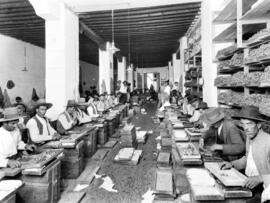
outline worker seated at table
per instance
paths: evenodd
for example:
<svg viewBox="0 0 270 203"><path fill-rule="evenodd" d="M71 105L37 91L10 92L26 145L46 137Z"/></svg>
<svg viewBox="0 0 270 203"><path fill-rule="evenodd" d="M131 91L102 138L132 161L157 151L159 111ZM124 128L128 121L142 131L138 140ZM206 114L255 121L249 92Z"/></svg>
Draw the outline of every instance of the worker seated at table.
<svg viewBox="0 0 270 203"><path fill-rule="evenodd" d="M89 97L87 110L86 110L88 114L92 120L96 120L96 117L97 119L100 115L99 116L97 108L94 102L94 98L93 97Z"/></svg>
<svg viewBox="0 0 270 203"><path fill-rule="evenodd" d="M24 142L28 142L28 132L26 126L26 125L30 118L30 115L27 113L26 112L27 107L26 106L24 103L18 103L20 102L14 104L14 105L17 109L19 117L20 115L18 126L19 130L20 129L22 137L22 139Z"/></svg>
<svg viewBox="0 0 270 203"><path fill-rule="evenodd" d="M9 108L5 108L3 114L4 114L4 118L0 119L0 122L2 125L0 129L0 168L5 167L15 168L20 167L20 162L16 160L15 159L18 152L18 150L22 150L33 151L36 149L36 146L32 144L25 144L21 139L21 135L20 131L17 127L17 125L19 121L20 116L18 115L17 108L15 107L11 107Z"/></svg>
<svg viewBox="0 0 270 203"><path fill-rule="evenodd" d="M208 106L206 102L199 102L198 107L194 110L197 111L198 111L200 115L199 120L194 123L194 127L198 128L198 130L199 128L201 132L202 132L206 131L204 130L207 129L207 125L203 122L202 117L202 116L206 111L208 108Z"/></svg>
<svg viewBox="0 0 270 203"><path fill-rule="evenodd" d="M78 105L75 100L68 100L66 107L66 110L58 116L57 123L56 122L57 130L60 134L67 134L67 131L72 129L73 127L77 125L78 121L78 119L77 114L75 109L79 106Z"/></svg>
<svg viewBox="0 0 270 203"><path fill-rule="evenodd" d="M266 121L259 112L258 107L252 106L243 106L239 114L234 117L240 119L242 127L246 135L246 152L244 156L239 159L229 162L225 162L221 165L221 169L228 169L233 167L238 170L245 170L245 173L248 177L244 187L251 189L256 189L255 198L261 194L257 195L256 192L262 192L263 188L264 188L261 201L259 197L257 197L257 201L252 202L263 202L270 199L270 138L270 134L265 132L261 129L262 123Z"/></svg>
<svg viewBox="0 0 270 203"><path fill-rule="evenodd" d="M104 100L103 101L104 105L104 109L106 110L110 108L112 108L112 106L110 106L109 100L109 96L107 92L104 92Z"/></svg>
<svg viewBox="0 0 270 203"><path fill-rule="evenodd" d="M199 119L201 115L199 111L197 110L196 110L200 102L200 99L197 97L195 97L189 102L192 108L193 110L194 108L193 113L191 119L190 117L188 121L192 123L197 122Z"/></svg>
<svg viewBox="0 0 270 203"><path fill-rule="evenodd" d="M48 118L45 115L48 109L52 107L52 103L47 103L44 99L40 99L36 105L33 110L33 113L35 110L36 114L27 122L26 126L28 130L31 142L41 144L47 141L56 140L60 139L60 136L51 125Z"/></svg>
<svg viewBox="0 0 270 203"><path fill-rule="evenodd" d="M104 100L105 99L104 94L101 94L98 101L97 100L97 104L96 107L97 105L97 109L99 113L100 114L101 114L106 110Z"/></svg>
<svg viewBox="0 0 270 203"><path fill-rule="evenodd" d="M233 121L226 118L224 112L217 108L207 110L203 115L202 118L209 128L206 132L202 134L202 138L200 140L200 146L202 149L205 144L209 150L217 153L225 160L233 161L237 159L243 155L245 151L245 143L239 128L235 125Z"/></svg>
<svg viewBox="0 0 270 203"><path fill-rule="evenodd" d="M75 108L79 124L87 123L92 121L91 117L85 112L86 108L88 105L88 103L83 101L79 101L78 104L79 105Z"/></svg>
<svg viewBox="0 0 270 203"><path fill-rule="evenodd" d="M194 109L195 111L194 106L193 108L190 102L195 98L195 97L191 95L187 96L185 96L183 101L182 110L183 113L188 116L192 116L194 113Z"/></svg>
<svg viewBox="0 0 270 203"><path fill-rule="evenodd" d="M116 105L115 102L115 95L114 94L110 94L109 96L108 94L108 103L110 108L112 108Z"/></svg>

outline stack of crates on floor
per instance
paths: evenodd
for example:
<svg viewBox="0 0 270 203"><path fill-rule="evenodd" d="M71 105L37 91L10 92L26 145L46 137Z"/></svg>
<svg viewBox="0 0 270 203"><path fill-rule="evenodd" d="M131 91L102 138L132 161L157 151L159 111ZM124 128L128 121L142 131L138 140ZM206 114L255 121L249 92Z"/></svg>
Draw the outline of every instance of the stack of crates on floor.
<svg viewBox="0 0 270 203"><path fill-rule="evenodd" d="M121 140L120 138L121 147L132 147L136 148L137 146L136 133L135 126L133 125L125 125L120 131Z"/></svg>

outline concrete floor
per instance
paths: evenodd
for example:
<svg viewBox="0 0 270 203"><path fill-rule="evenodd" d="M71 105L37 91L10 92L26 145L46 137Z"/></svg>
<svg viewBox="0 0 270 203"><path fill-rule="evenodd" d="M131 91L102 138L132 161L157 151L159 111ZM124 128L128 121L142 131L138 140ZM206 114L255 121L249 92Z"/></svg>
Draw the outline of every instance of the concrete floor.
<svg viewBox="0 0 270 203"><path fill-rule="evenodd" d="M142 158L137 166L132 166L122 165L117 163L113 163L113 157L117 154L120 147L119 145L115 146L110 152L104 160L98 173L99 174L104 174L110 177L115 184L114 189L118 190L117 194L98 187L102 184L102 179L96 179L91 183L89 187L83 190L87 194L81 202L84 203L136 203L142 201L142 196L150 187L153 191L155 184L155 180L156 162L157 156L156 141L155 139L159 134L158 124L154 124L151 116L155 115L156 108L156 104L150 103L146 103L144 107L148 113L146 115L142 114L138 114L133 117L132 123L137 127L141 127L141 130L152 130L153 134L148 137L146 144L139 148L144 149L144 153ZM67 180L68 186L65 191L65 192L73 190L75 184L75 180ZM186 188L186 182L184 181L185 185L182 186ZM174 202L180 202L178 199Z"/></svg>

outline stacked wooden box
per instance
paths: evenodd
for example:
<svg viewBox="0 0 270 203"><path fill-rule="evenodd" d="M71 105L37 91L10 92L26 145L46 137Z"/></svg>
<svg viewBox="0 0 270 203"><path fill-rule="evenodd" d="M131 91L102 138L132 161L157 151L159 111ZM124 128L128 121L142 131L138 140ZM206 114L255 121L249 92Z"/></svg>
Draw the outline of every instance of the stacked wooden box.
<svg viewBox="0 0 270 203"><path fill-rule="evenodd" d="M107 128L108 130L108 126L107 122L102 122L104 123L100 123L96 124L97 129L98 127L97 134L97 144L103 145L107 142L108 138L108 133Z"/></svg>
<svg viewBox="0 0 270 203"><path fill-rule="evenodd" d="M84 142L84 157L87 158L91 158L94 153L96 152L97 148L97 128L95 127L90 127L86 130L88 131L87 135L83 138Z"/></svg>
<svg viewBox="0 0 270 203"><path fill-rule="evenodd" d="M59 159L57 159L50 164L51 165L44 174L39 176L31 175L21 175L21 179L24 183L24 185L18 192L17 202L34 203L46 203L50 202L55 203L60 199L60 182L61 172L60 167L61 163Z"/></svg>
<svg viewBox="0 0 270 203"><path fill-rule="evenodd" d="M141 150L136 150L133 148L131 148L127 147L129 148L124 148L120 149L117 155L115 156L114 161L114 162L126 165L137 165L140 159L143 154L143 151Z"/></svg>
<svg viewBox="0 0 270 203"><path fill-rule="evenodd" d="M61 174L63 178L71 179L76 178L80 175L84 168L84 140L82 140L77 143L75 147L75 148L64 149L64 154L65 156L63 160L62 159L61 170Z"/></svg>
<svg viewBox="0 0 270 203"><path fill-rule="evenodd" d="M136 149L137 145L136 134L135 126L133 125L125 125L120 131L121 141L121 143L120 141L122 147L135 147Z"/></svg>
<svg viewBox="0 0 270 203"><path fill-rule="evenodd" d="M172 170L158 169L156 172L156 176L155 193L155 199L160 200L168 201L170 200L174 200L175 196L175 193L173 183L173 175Z"/></svg>

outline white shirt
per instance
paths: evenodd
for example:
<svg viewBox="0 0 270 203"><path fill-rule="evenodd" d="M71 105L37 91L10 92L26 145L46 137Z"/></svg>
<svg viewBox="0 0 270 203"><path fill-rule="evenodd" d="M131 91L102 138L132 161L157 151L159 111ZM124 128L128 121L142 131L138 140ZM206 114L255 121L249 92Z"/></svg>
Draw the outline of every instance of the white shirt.
<svg viewBox="0 0 270 203"><path fill-rule="evenodd" d="M69 113L65 111L65 112L60 114L58 118L58 120L62 125L62 127L66 130L68 130L72 128L73 126L74 119L71 117ZM69 122L68 119L66 117L66 116L69 118Z"/></svg>
<svg viewBox="0 0 270 203"><path fill-rule="evenodd" d="M77 112L77 117L79 121L79 123L83 123L90 122L92 120L91 117L84 112L80 109L78 107Z"/></svg>
<svg viewBox="0 0 270 203"><path fill-rule="evenodd" d="M127 86L126 86L123 84L122 83L119 91L120 92L124 94L128 93L127 92Z"/></svg>
<svg viewBox="0 0 270 203"><path fill-rule="evenodd" d="M199 119L201 115L199 111L197 110L195 110L193 115L189 120L189 122L197 122Z"/></svg>
<svg viewBox="0 0 270 203"><path fill-rule="evenodd" d="M95 117L99 117L98 111L95 105L93 103L89 105L87 109L88 114L91 118Z"/></svg>
<svg viewBox="0 0 270 203"><path fill-rule="evenodd" d="M253 176L258 176L259 174L259 172L258 171L252 155L252 146L250 146L247 159L245 173L248 177Z"/></svg>
<svg viewBox="0 0 270 203"><path fill-rule="evenodd" d="M220 136L222 127L223 127L223 122L218 128L218 136Z"/></svg>
<svg viewBox="0 0 270 203"><path fill-rule="evenodd" d="M47 122L45 118L42 118L36 114L37 119L39 120L43 127L43 134L40 134L39 129L35 120L32 118L28 121L26 126L29 131L30 136L32 141L36 143L40 143L46 141L52 140L53 136L56 132L51 126L49 122Z"/></svg>
<svg viewBox="0 0 270 203"><path fill-rule="evenodd" d="M187 114L189 115L193 115L194 114L194 110L195 110L191 104L188 104L187 107Z"/></svg>
<svg viewBox="0 0 270 203"><path fill-rule="evenodd" d="M169 85L167 85L164 90L164 91L169 97L171 90L171 89Z"/></svg>
<svg viewBox="0 0 270 203"><path fill-rule="evenodd" d="M2 126L0 129L0 168L5 167L7 167L8 160L7 158L9 157L17 154L17 149L23 150L24 149L26 144L21 140L21 134L18 128L17 127L14 131L10 131L12 132L5 130Z"/></svg>

